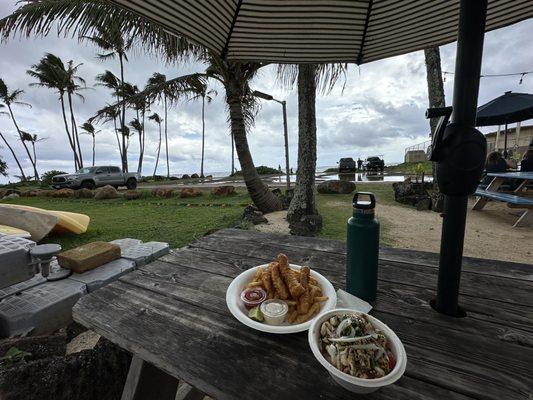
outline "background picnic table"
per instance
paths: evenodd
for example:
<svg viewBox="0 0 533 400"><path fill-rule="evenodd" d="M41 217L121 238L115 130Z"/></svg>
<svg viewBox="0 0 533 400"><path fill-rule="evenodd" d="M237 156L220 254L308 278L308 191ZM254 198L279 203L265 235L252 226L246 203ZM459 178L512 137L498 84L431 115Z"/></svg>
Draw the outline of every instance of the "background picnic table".
<svg viewBox="0 0 533 400"><path fill-rule="evenodd" d="M225 291L233 278L248 268L271 261L280 252L287 254L291 263L308 265L328 278L336 288L344 288L345 272L345 244L337 241L269 234L228 228L200 239L189 247L173 251L168 255L81 299L73 311L74 319L171 375L184 380L213 397L220 399L353 399L358 397L337 385L313 356L307 342L307 334L276 335L259 332L240 324L229 312L225 303ZM488 260L464 259L460 303L469 315L464 318L452 318L433 312L428 301L434 297L437 277L438 255L416 251L382 248L380 254L378 299L371 314L388 324L404 343L408 358L406 374L397 383L365 397L373 399L531 399L533 383L533 295L533 269L531 265Z"/></svg>

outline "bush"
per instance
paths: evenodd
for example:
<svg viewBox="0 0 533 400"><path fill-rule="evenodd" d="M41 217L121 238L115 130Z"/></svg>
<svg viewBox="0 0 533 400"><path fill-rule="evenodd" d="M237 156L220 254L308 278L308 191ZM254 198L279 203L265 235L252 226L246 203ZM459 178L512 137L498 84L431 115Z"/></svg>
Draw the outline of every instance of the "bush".
<svg viewBox="0 0 533 400"><path fill-rule="evenodd" d="M52 183L52 178L57 175L66 174L66 172L57 170L49 170L51 171L44 172L41 176L41 184L43 187L47 187L51 185Z"/></svg>
<svg viewBox="0 0 533 400"><path fill-rule="evenodd" d="M277 169L265 166L259 166L255 168L257 169L256 170L259 175L272 175L279 174L279 170ZM231 176L242 176L242 171L236 171L236 172L230 175Z"/></svg>

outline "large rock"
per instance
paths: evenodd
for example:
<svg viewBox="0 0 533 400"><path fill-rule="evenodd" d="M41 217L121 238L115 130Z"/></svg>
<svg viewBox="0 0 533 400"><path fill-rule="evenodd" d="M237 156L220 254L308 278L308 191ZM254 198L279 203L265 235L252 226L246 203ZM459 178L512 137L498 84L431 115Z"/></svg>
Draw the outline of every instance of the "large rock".
<svg viewBox="0 0 533 400"><path fill-rule="evenodd" d="M86 188L82 188L80 189L75 191L74 196L74 197L79 198L93 198L95 195L94 191L91 190Z"/></svg>
<svg viewBox="0 0 533 400"><path fill-rule="evenodd" d="M259 209L255 206L253 205L249 205L245 207L242 217L242 221L250 223L257 225L263 223L267 223L268 221L264 216L262 212L258 210Z"/></svg>
<svg viewBox="0 0 533 400"><path fill-rule="evenodd" d="M199 189L195 188L183 188L180 192L179 197L182 198L186 198L197 197L202 195L202 193Z"/></svg>
<svg viewBox="0 0 533 400"><path fill-rule="evenodd" d="M2 199L16 199L20 197L20 195L16 193L11 193L9 194L4 196Z"/></svg>
<svg viewBox="0 0 533 400"><path fill-rule="evenodd" d="M126 190L128 191L124 192L123 197L127 200L135 200L139 198L141 194L140 193L139 191L135 190Z"/></svg>
<svg viewBox="0 0 533 400"><path fill-rule="evenodd" d="M332 180L326 181L321 183L317 185L317 189L318 193L325 194L349 194L353 192L356 188L356 186L354 182L342 180Z"/></svg>
<svg viewBox="0 0 533 400"><path fill-rule="evenodd" d="M227 186L223 186L215 187L212 189L212 194L216 196L228 197L229 196L235 192L235 190L234 186L228 185Z"/></svg>
<svg viewBox="0 0 533 400"><path fill-rule="evenodd" d="M75 191L72 189L67 188L63 188L56 191L55 192L53 195L53 197L60 198L70 198L74 197Z"/></svg>
<svg viewBox="0 0 533 400"><path fill-rule="evenodd" d="M291 221L289 224L290 232L292 235L305 236L314 236L322 229L323 223L321 215L303 215L299 220L295 221Z"/></svg>
<svg viewBox="0 0 533 400"><path fill-rule="evenodd" d="M17 189L13 189L12 188L8 189L5 189L3 195L3 196L7 196L11 194L16 194L20 196L21 195L21 191Z"/></svg>
<svg viewBox="0 0 533 400"><path fill-rule="evenodd" d="M152 195L156 197L164 198L168 198L172 197L173 191L173 189L171 188L160 187L152 190Z"/></svg>
<svg viewBox="0 0 533 400"><path fill-rule="evenodd" d="M182 174L182 179L190 179L191 178L188 174L184 174L183 176Z"/></svg>
<svg viewBox="0 0 533 400"><path fill-rule="evenodd" d="M118 192L113 186L107 185L97 190L94 197L97 200L113 199L118 197Z"/></svg>
<svg viewBox="0 0 533 400"><path fill-rule="evenodd" d="M198 179L199 177L199 175L195 173L194 172L191 176L192 179Z"/></svg>
<svg viewBox="0 0 533 400"><path fill-rule="evenodd" d="M393 187L395 199L398 203L406 204L417 207L417 209L422 210L428 210L431 204L431 200L427 190L426 184L422 183L413 182L409 179L403 182L397 182L393 183Z"/></svg>

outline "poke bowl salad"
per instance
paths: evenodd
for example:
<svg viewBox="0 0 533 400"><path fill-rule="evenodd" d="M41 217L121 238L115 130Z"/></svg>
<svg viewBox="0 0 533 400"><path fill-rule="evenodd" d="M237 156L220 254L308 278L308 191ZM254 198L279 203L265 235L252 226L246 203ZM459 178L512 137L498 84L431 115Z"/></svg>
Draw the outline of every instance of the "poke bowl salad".
<svg viewBox="0 0 533 400"><path fill-rule="evenodd" d="M342 310L332 310L321 315L312 325L309 332L309 340L311 348L316 358L328 371L338 383L350 390L361 393L371 392L381 387L392 383L403 374L406 364L406 355L402 343L390 328L372 316L352 310L346 309Z"/></svg>
<svg viewBox="0 0 533 400"><path fill-rule="evenodd" d="M293 333L308 329L312 320L321 312L333 309L336 303L336 294L332 284L320 274L306 266L301 266L290 264L286 255L280 253L274 262L252 268L242 273L231 282L226 294L226 299L229 309L236 318L244 324L261 331L276 333Z"/></svg>

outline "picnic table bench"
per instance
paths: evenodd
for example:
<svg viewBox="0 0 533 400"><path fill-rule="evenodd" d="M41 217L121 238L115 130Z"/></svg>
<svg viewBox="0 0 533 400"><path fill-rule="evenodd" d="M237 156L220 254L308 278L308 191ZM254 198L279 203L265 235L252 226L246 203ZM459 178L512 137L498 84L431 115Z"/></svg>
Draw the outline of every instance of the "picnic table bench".
<svg viewBox="0 0 533 400"><path fill-rule="evenodd" d="M533 209L533 197L526 197L524 190L527 186L533 182L533 172L505 172L503 173L489 173L486 175L494 178L485 189L477 189L475 193L479 198L472 207L473 210L482 210L489 200L493 200L507 203L508 207L513 208L520 208L525 210L512 227L527 226L533 221L533 213L529 210ZM499 191L506 179L518 179L523 180L513 192L513 194L505 193Z"/></svg>
<svg viewBox="0 0 533 400"><path fill-rule="evenodd" d="M262 233L248 230L225 229L206 236L153 262L82 298L73 309L74 319L132 353L134 357L123 399L173 399L179 378L215 399L416 399L495 399L531 400L533 393L533 265L464 258L460 302L468 315L463 318L452 318L435 312L428 303L435 295L438 267L438 254L382 247L380 251L378 296L371 314L388 324L404 343L408 359L406 373L397 383L369 395L358 396L337 385L313 356L307 342L307 333L276 335L256 331L243 325L232 317L225 304L225 291L232 279L246 269L270 261L280 252L284 252L292 263L308 265L328 278L336 288L345 288L345 243L332 240Z"/></svg>

